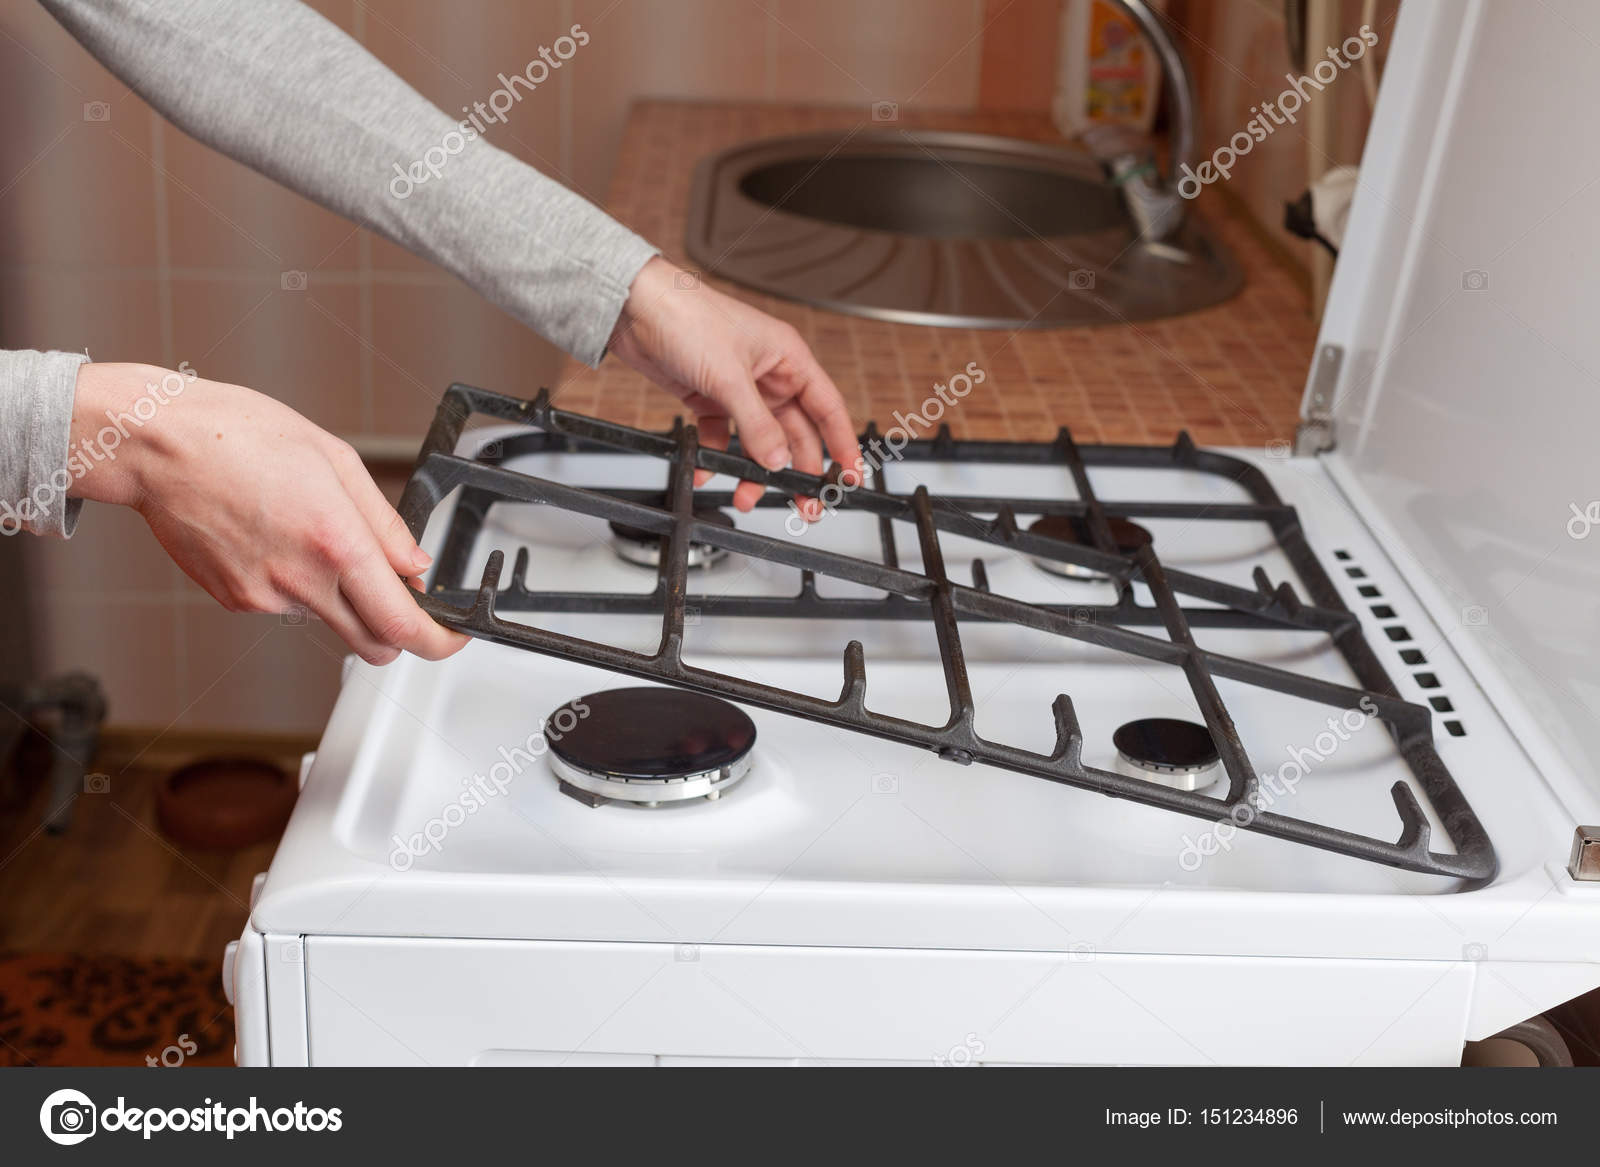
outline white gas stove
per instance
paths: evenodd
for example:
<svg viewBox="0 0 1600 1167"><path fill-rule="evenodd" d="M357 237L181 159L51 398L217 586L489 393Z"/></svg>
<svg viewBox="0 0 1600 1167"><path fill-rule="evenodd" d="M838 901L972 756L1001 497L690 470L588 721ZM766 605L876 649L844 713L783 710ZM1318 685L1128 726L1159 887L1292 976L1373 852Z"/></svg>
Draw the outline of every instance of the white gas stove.
<svg viewBox="0 0 1600 1167"><path fill-rule="evenodd" d="M936 498L1008 497L1021 524L1104 508L1118 553L1144 538L1171 576L1217 583L1220 597L1180 595L1196 645L1221 662L1214 689L1258 777L1261 815L1334 831L1309 841L1227 815L1229 746L1182 667L1101 642L993 620L958 625L977 738L1048 758L1061 742L1055 695L1069 694L1083 768L1218 801L1210 818L1094 792L987 761L961 766L913 743L696 693L483 639L444 663L353 664L230 969L242 1064L902 1064L1457 1063L1463 1041L1485 1037L1600 984L1600 886L1567 868L1576 828L1598 822L1592 609L1596 545L1559 537L1580 478L1551 453L1576 409L1600 426L1593 394L1565 414L1575 372L1547 359L1510 392L1493 374L1515 325L1439 282L1457 259L1435 241L1499 207L1453 207L1437 185L1484 150L1529 151L1512 127L1487 145L1469 80L1491 52L1504 72L1522 60L1493 6L1409 4L1402 19L1365 165L1382 178L1358 201L1307 392L1307 450L1226 451L1291 507L1335 600L1403 703L1424 711L1446 786L1400 749L1333 636L1236 599L1286 580L1306 603L1317 591L1238 475L1089 457L1090 497L1064 460L944 457L938 442L884 468L887 490ZM929 618L869 618L884 592L752 555L697 548L684 574L683 664L826 703L838 700L858 640L872 714L938 726L951 715L950 653ZM423 545L474 586L493 553L528 552L527 586L562 599L503 618L649 655L662 639L653 540L547 503L464 506L458 489L433 510ZM992 595L1087 615L1119 601L1114 581L984 539L941 532L943 571ZM472 431L461 453L562 486L645 493L669 487L667 463L651 457L526 442L520 426ZM885 560L881 519L846 504L800 534L782 505L735 516L735 530L866 561ZM1428 842L1401 865L1342 840L1396 841L1407 804L1418 807ZM1247 681L1251 665L1350 693L1342 705ZM1447 873L1475 849L1473 815L1498 860L1476 881ZM894 557L906 572L930 571L914 528L897 523ZM1559 303L1563 273L1544 271L1528 297ZM1138 581L1124 599L1148 610L1162 598ZM750 614L800 594L815 610ZM1510 419L1532 416L1550 432L1521 438ZM1162 619L1129 630L1165 638Z"/></svg>

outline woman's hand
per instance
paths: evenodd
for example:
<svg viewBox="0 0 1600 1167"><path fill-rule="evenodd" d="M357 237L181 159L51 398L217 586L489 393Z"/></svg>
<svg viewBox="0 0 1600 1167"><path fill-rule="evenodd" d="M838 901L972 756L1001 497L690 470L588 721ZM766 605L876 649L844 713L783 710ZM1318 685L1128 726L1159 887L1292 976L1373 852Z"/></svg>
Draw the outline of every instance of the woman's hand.
<svg viewBox="0 0 1600 1167"><path fill-rule="evenodd" d="M637 276L611 338L609 351L682 400L695 415L702 444L726 449L732 422L747 456L769 469L794 468L814 475L823 473L823 447L844 469L861 473L861 458L849 412L840 393L793 327L712 289L657 256ZM759 483L745 482L734 491L733 502L740 510L750 510L764 491ZM814 519L820 512L820 504L804 499L801 510ZM698 471L696 486L710 478L709 472Z"/></svg>
<svg viewBox="0 0 1600 1167"><path fill-rule="evenodd" d="M70 489L73 496L130 506L142 514L167 552L188 575L232 612L280 612L299 604L318 614L363 660L384 665L405 650L436 661L464 647L467 638L436 623L419 608L400 578L418 575L430 562L368 474L354 450L285 406L248 389L141 365L88 363L79 368L70 452L105 450L98 437L118 414L128 435L103 459L81 454L90 467Z"/></svg>

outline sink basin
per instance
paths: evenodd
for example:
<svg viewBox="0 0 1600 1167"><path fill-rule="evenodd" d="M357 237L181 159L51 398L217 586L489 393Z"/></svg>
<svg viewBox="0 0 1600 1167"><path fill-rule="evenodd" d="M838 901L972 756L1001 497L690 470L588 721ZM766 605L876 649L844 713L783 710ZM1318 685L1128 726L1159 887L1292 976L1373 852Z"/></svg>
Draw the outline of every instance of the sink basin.
<svg viewBox="0 0 1600 1167"><path fill-rule="evenodd" d="M847 313L916 324L1013 329L1130 322L1182 314L1223 301L1243 282L1233 258L1192 214L1161 243L1141 239L1119 193L1093 158L1074 150L975 134L889 131L790 136L745 144L704 159L695 173L686 242L689 255L700 267L755 290Z"/></svg>

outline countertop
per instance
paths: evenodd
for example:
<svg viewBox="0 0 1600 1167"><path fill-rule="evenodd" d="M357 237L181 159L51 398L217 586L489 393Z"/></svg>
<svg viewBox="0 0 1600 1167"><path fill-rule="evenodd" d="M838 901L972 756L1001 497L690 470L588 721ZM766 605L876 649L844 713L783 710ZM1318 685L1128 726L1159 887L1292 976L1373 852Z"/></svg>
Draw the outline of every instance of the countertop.
<svg viewBox="0 0 1600 1167"><path fill-rule="evenodd" d="M710 278L711 284L797 326L843 392L859 425L872 416L885 425L895 410L915 410L941 383L973 361L987 374L984 384L944 415L956 436L1039 440L1065 425L1083 442L1168 442L1183 428L1201 444L1258 447L1291 437L1316 334L1301 287L1254 235L1207 192L1198 208L1233 251L1246 275L1245 289L1223 305L1175 318L1147 323L1040 331L949 329L878 322L794 304ZM697 162L708 153L754 138L856 126L862 119L860 109L650 101L637 104L631 112L607 200L607 210L685 265L683 242L692 173ZM555 387L555 400L563 407L647 428L664 428L680 410L677 403L613 359L595 371L567 361ZM1061 140L1047 119L1033 114L904 114L904 127L975 131L1043 141Z"/></svg>

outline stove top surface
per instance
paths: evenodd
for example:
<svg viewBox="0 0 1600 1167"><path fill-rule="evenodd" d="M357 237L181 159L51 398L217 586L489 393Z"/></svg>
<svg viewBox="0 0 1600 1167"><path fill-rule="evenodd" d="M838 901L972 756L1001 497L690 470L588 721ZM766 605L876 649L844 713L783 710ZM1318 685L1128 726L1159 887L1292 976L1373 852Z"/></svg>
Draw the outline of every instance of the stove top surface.
<svg viewBox="0 0 1600 1167"><path fill-rule="evenodd" d="M1436 709L1436 748L1495 841L1502 872L1488 888L1451 896L1459 885L984 765L962 766L913 747L750 707L758 740L737 790L651 814L613 804L592 807L562 793L539 722L572 699L623 683L607 670L477 640L449 662L354 666L256 914L267 924L302 932L1034 948L1058 947L1112 919L1127 950L1301 953L1351 947L1338 930L1362 927L1359 904L1431 902L1432 927L1381 930L1355 947L1377 955L1422 955L1417 945L1460 949L1460 926L1437 923L1491 903L1510 913L1548 895L1572 827L1517 742L1316 461L1255 459L1301 516L1322 559L1404 698ZM793 594L799 571L733 554L688 575L685 661L831 699L840 692L840 644L863 640L870 674L869 706L882 713L936 722L949 708L937 645L928 623L696 616L696 596ZM1088 766L1117 768L1116 729L1134 718L1202 719L1180 669L1016 626L961 624L980 736L1047 753L1053 744L1052 697L1072 693ZM1385 839L1398 828L1388 786L1416 781L1377 718L1222 679L1216 681L1275 810ZM467 565L476 574L493 549L532 548L537 587L646 594L656 574L615 555L605 524L543 506L499 504L490 511ZM1258 566L1276 580L1296 577L1261 523L1143 519L1164 564L1248 587ZM1110 603L1112 584L1047 573L1025 556L954 536L941 541L952 578L982 556L992 591L1039 603ZM1323 633L1197 626L1203 648L1351 685L1351 671ZM894 467L900 490L1072 497L1063 468L921 463ZM1094 474L1102 497L1243 502L1241 488L1208 474L1108 468ZM878 549L877 519L842 509L796 535L776 508L735 516L739 527L869 557ZM659 489L662 468L630 455L538 454L528 472L567 483ZM660 638L659 616L538 612L538 625L648 652ZM425 545L437 552L448 503L431 524ZM859 585L818 578L818 591L844 595ZM915 538L902 538L902 563L919 562Z"/></svg>

